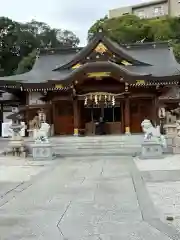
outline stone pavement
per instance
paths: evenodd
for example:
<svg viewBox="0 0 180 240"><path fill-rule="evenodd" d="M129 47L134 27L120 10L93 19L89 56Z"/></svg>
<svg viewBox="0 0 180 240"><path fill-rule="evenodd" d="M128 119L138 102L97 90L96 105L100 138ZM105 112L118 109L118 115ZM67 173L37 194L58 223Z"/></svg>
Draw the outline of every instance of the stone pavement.
<svg viewBox="0 0 180 240"><path fill-rule="evenodd" d="M0 156L0 206L2 205L14 196L17 192L21 191L31 185L33 180L35 180L40 174L45 173L48 169L48 171L53 167L56 162L57 161L37 161L35 162L30 158L23 159L18 157L2 156Z"/></svg>
<svg viewBox="0 0 180 240"><path fill-rule="evenodd" d="M163 159L157 160L150 159L145 161L142 161L137 158L136 157L135 162L138 168L141 172L141 174L146 184L147 189L154 204L162 221L167 223L167 216L173 217L175 220L168 222L168 224L176 227L180 232L180 155L173 155L171 156L167 156Z"/></svg>
<svg viewBox="0 0 180 240"><path fill-rule="evenodd" d="M25 240L29 239L38 240L60 239L73 240L152 240L161 240L180 239L180 234L174 228L159 220L159 217L150 198L141 175L131 157L104 156L100 157L92 156L85 157L76 157L60 159L55 168L45 174L40 174L30 186L17 194L14 198L10 199L0 207L0 240Z"/></svg>

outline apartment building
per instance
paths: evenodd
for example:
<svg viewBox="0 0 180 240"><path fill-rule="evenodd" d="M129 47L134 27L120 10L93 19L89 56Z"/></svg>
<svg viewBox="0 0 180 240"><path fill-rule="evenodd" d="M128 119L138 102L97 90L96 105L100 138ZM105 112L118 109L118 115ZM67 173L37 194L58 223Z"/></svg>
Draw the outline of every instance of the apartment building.
<svg viewBox="0 0 180 240"><path fill-rule="evenodd" d="M109 10L109 18L113 18L128 14L133 14L138 16L141 18L150 18L163 16L168 15L173 17L177 17L180 16L180 0L153 0L155 1L151 1L135 5Z"/></svg>

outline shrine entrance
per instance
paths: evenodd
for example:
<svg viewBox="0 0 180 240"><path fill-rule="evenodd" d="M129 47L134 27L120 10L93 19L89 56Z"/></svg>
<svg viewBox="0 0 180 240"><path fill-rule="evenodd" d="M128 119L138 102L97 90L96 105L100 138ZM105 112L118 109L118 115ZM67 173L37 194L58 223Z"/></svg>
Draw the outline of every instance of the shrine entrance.
<svg viewBox="0 0 180 240"><path fill-rule="evenodd" d="M96 126L98 122L102 119L104 123L104 133L107 134L119 134L123 132L124 131L123 120L123 103L121 103L120 99L115 99L115 95L108 93L89 93L79 100L81 102L80 106L81 124L81 128L85 129L85 134L88 135L95 135L96 133Z"/></svg>

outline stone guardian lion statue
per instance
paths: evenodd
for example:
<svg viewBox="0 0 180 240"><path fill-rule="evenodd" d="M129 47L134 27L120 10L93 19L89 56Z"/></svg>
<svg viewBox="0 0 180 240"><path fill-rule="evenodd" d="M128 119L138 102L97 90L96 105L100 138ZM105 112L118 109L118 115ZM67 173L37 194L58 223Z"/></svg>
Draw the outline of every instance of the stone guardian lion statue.
<svg viewBox="0 0 180 240"><path fill-rule="evenodd" d="M141 124L142 129L145 135L144 136L144 140L146 141L150 140L155 141L158 143L159 143L163 146L162 147L166 148L166 146L167 146L165 137L162 134L161 136L160 130L160 126L154 127L151 122L150 120L146 119L144 119Z"/></svg>
<svg viewBox="0 0 180 240"><path fill-rule="evenodd" d="M41 125L40 129L39 129L34 132L34 137L33 135L35 142L36 143L49 143L48 135L49 133L50 125L47 123L41 123Z"/></svg>

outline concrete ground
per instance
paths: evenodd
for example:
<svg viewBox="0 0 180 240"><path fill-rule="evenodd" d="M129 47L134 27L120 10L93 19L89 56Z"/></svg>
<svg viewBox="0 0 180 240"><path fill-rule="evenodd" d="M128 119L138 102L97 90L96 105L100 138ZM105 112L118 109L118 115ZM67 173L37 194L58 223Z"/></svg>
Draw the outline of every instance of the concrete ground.
<svg viewBox="0 0 180 240"><path fill-rule="evenodd" d="M135 163L131 157L105 156L88 156L84 157L70 157L58 159L53 163L49 163L45 166L36 166L28 165L30 170L25 170L26 174L19 175L22 169L17 171L9 170L9 177L1 177L0 181L1 185L10 183L14 184L14 180L18 175L18 181L23 182L25 186L12 190L10 195L1 193L0 206L0 240L25 240L30 239L35 240L47 240L51 239L56 240L114 240L118 239L129 240L161 240L180 239L180 233L176 231L174 227L169 225L164 221L159 219L158 206L154 207L152 197L148 187L146 187L147 175L143 172L149 172L149 166L145 166L136 158Z"/></svg>
<svg viewBox="0 0 180 240"><path fill-rule="evenodd" d="M146 187L155 206L162 221L167 223L175 227L180 231L180 155L175 155L173 156L167 156L163 159L157 160L150 160L143 161L136 158L135 161L139 170L140 170L142 176L146 184ZM165 219L168 217L172 217L175 219L169 222Z"/></svg>

